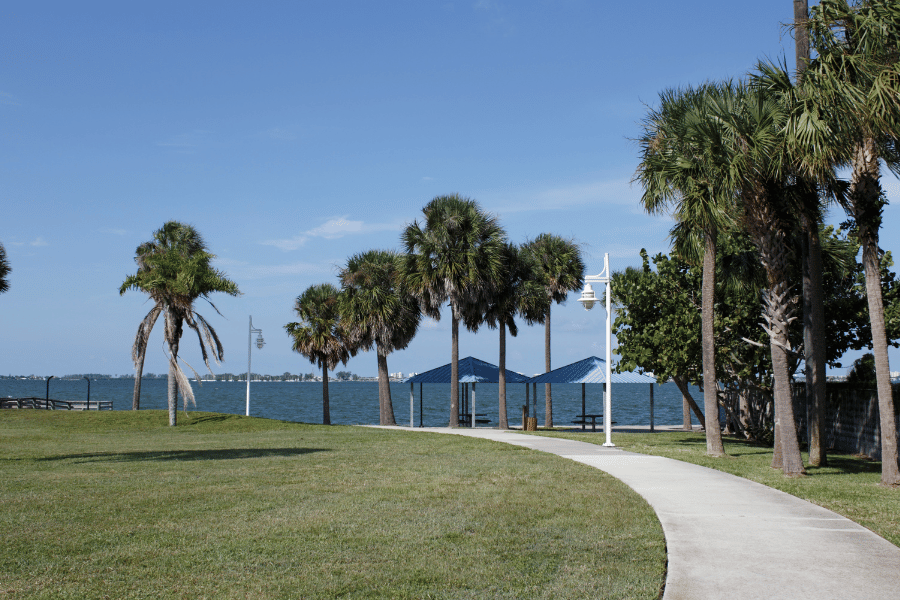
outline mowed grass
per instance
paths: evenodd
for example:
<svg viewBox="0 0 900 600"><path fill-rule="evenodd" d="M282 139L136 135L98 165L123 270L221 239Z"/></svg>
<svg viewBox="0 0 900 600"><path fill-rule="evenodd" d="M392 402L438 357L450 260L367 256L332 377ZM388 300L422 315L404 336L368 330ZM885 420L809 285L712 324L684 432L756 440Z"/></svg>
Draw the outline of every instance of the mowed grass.
<svg viewBox="0 0 900 600"><path fill-rule="evenodd" d="M650 506L623 484L597 470L555 456L511 446L457 436L355 427L325 427L209 413L179 414L179 427L168 428L164 411L65 412L3 410L0 421L0 598L657 598L665 576L665 541Z"/></svg>
<svg viewBox="0 0 900 600"><path fill-rule="evenodd" d="M786 478L780 470L771 469L772 449L738 438L722 436L728 457L714 458L706 455L705 433L697 432L614 433L612 442L624 450L676 459L730 473L780 490L834 511L870 529L900 547L900 490L880 486L881 463L864 458L832 452L828 454L828 467L808 467L808 455L804 451L803 456L808 476L799 478ZM542 432L541 434L601 444L606 440L602 433L558 432Z"/></svg>

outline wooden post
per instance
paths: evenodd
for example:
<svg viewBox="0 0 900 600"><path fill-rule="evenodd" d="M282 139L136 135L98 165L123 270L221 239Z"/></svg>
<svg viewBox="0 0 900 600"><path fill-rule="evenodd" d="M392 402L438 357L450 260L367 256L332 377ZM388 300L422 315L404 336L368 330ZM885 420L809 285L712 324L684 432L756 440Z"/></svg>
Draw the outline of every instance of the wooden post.
<svg viewBox="0 0 900 600"><path fill-rule="evenodd" d="M582 408L581 415L582 413L582 430L585 430L585 425L584 421L587 419L583 416L586 414L586 384L582 382L581 387L581 392L582 392L581 396L582 400L581 404Z"/></svg>

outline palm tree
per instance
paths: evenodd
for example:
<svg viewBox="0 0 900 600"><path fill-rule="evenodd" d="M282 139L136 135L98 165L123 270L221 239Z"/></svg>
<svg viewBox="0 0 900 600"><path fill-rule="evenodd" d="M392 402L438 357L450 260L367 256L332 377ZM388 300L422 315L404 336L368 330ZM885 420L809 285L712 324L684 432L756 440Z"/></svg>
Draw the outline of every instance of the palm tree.
<svg viewBox="0 0 900 600"><path fill-rule="evenodd" d="M546 299L546 311L539 321L545 325L545 368L548 373L551 369L551 307L554 302L558 304L565 302L569 292L581 289L584 285L584 272L585 268L579 245L572 240L546 233L525 244L525 250L533 264L538 282L543 288ZM545 427L553 428L551 384L547 383L545 387Z"/></svg>
<svg viewBox="0 0 900 600"><path fill-rule="evenodd" d="M503 263L505 268L498 279L493 282L493 287L485 312L473 316L482 319L491 327L499 329L499 378L498 393L499 429L509 429L506 398L506 332L516 338L518 330L515 320L517 315L525 319L529 325L539 321L548 310L549 303L541 285L537 279L537 273L529 254L523 251L514 244L506 243L503 249Z"/></svg>
<svg viewBox="0 0 900 600"><path fill-rule="evenodd" d="M342 321L340 312L341 292L331 284L326 283L311 286L296 298L294 309L302 321L289 323L284 326L287 333L293 340L293 350L308 358L312 364L317 364L322 368L323 388L323 424L331 425L328 386L328 369L334 370L339 362L345 364L356 350Z"/></svg>
<svg viewBox="0 0 900 600"><path fill-rule="evenodd" d="M711 107L714 99L727 92L728 84L707 84L700 87L664 91L660 96L660 106L645 118L640 142L641 160L635 178L643 186L642 204L648 213L657 214L673 211L678 224L672 233L676 247L687 245L683 237L699 235L703 246L702 260L701 331L705 425L708 456L725 456L720 428L715 361L714 313L716 281L715 269L718 233L733 227L734 187L730 180L723 139Z"/></svg>
<svg viewBox="0 0 900 600"><path fill-rule="evenodd" d="M120 295L131 289L147 292L156 303L139 327L132 354L137 366L142 367L148 336L156 319L162 313L165 319L165 338L169 351L168 404L170 427L177 424L176 394L181 393L186 407L194 398L189 381L178 363L179 346L185 325L197 333L204 362L209 370L207 347L213 352L213 358L218 362L223 359L223 347L215 331L204 318L194 310L193 303L201 297L219 312L209 299L209 294L219 291L235 297L240 294L237 285L222 272L213 268L210 263L215 256L207 252L201 236L193 227L171 220L154 233L154 240L138 247L136 261L139 267L137 273L126 278L120 288Z"/></svg>
<svg viewBox="0 0 900 600"><path fill-rule="evenodd" d="M0 243L0 293L4 293L8 291L9 285L7 278L12 269L9 264L6 251L2 243Z"/></svg>
<svg viewBox="0 0 900 600"><path fill-rule="evenodd" d="M786 191L794 197L799 221L801 268L803 304L803 343L806 378L806 393L809 410L808 428L809 434L809 463L814 466L824 466L827 462L824 437L825 423L826 342L824 308L822 243L819 234L825 208L825 199L834 197L839 186L835 178L834 157L835 138L832 131L822 117L822 107L816 98L817 92L800 75L805 69L798 68L798 82L793 83L785 68L761 62L751 77L751 85L782 103L786 114L785 131L785 151L788 164L788 184ZM809 58L808 42L804 60L798 47L798 62L805 67ZM798 36L798 45L802 36L802 31Z"/></svg>
<svg viewBox="0 0 900 600"><path fill-rule="evenodd" d="M387 355L394 351L406 348L416 334L422 316L417 300L403 289L399 271L400 257L396 252L385 250L371 250L351 257L339 275L342 285L341 320L356 340L356 345L367 350L376 347L378 371L380 425L396 425L392 404L387 359Z"/></svg>
<svg viewBox="0 0 900 600"><path fill-rule="evenodd" d="M186 257L206 250L206 245L198 231L194 228L171 220L154 233L153 239L138 246L136 250L134 259L138 266L138 272L146 274L150 267L144 258L150 255L176 248ZM136 370L135 385L133 395L132 410L139 410L143 368L149 336L159 316L165 310L166 298L165 290L154 285L141 290L150 295L154 305L139 325L132 351L132 356ZM124 283L119 293L123 295L126 288Z"/></svg>
<svg viewBox="0 0 900 600"><path fill-rule="evenodd" d="M790 163L784 138L786 112L781 101L760 90L741 85L730 88L728 93L716 99L714 109L728 141L729 162L740 190L743 223L758 249L767 276L768 288L764 294L764 328L769 336L774 381L775 443L772 466L783 470L786 476L798 476L804 473L795 426L788 361L793 348L790 341L789 326L794 317L793 292L789 275L792 256L790 233L796 222L797 207L790 200L785 188Z"/></svg>
<svg viewBox="0 0 900 600"><path fill-rule="evenodd" d="M406 227L401 237L406 254L402 262L404 285L418 300L422 311L431 318L439 320L441 306L449 301L452 321L451 325L452 345L451 358L450 427L458 427L459 395L458 373L459 323L466 313L471 314L480 310L477 306L486 306L491 283L497 280L503 270L502 255L505 233L495 217L484 212L476 201L455 194L435 197L423 209L423 224L416 221ZM467 321L467 327L477 329L478 319Z"/></svg>
<svg viewBox="0 0 900 600"><path fill-rule="evenodd" d="M810 34L818 55L809 65L803 81L816 91L816 97L825 107L824 114L831 117L828 124L836 133L842 145L836 164L849 165L852 171L845 209L857 223L863 263L876 369L882 444L882 485L900 485L900 461L892 395L879 264L881 252L877 243L885 199L880 182L880 160L884 159L895 174L900 168L900 155L896 142L900 135L900 75L896 55L900 37L900 10L894 0L871 0L851 4L846 0L823 0L812 12L809 22Z"/></svg>

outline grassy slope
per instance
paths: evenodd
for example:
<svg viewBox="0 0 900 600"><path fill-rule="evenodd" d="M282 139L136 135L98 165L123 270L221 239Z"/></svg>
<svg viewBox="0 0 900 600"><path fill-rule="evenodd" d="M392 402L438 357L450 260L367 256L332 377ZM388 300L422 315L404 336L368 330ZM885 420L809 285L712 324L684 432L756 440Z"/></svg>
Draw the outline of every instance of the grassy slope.
<svg viewBox="0 0 900 600"><path fill-rule="evenodd" d="M724 437L724 444L729 457L717 459L706 455L705 434L698 432L658 432L653 434L614 433L613 441L617 446L630 451L668 457L720 470L764 484L827 508L872 530L900 547L900 490L879 486L881 463L844 454L830 453L828 467L807 467L808 476L800 478L785 478L781 471L770 468L772 449L734 438ZM542 432L541 435L555 436L601 444L605 439L601 433L584 433Z"/></svg>
<svg viewBox="0 0 900 600"><path fill-rule="evenodd" d="M331 598L477 598L655 598L664 579L665 553L663 533L650 508L626 486L596 470L541 453L462 437L348 427L325 427L196 412L169 429L162 411L85 413L5 410L0 415L0 597L85 598Z"/></svg>

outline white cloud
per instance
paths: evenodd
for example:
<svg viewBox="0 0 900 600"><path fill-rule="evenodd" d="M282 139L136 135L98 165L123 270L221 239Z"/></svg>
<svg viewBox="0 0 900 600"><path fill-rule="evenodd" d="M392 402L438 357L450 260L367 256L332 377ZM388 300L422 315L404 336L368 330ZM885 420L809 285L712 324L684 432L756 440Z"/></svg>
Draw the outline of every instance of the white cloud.
<svg viewBox="0 0 900 600"><path fill-rule="evenodd" d="M382 231L398 231L402 228L403 224L399 222L393 223L366 223L360 220L350 220L344 217L331 218L321 225L301 233L289 239L264 240L261 244L274 246L284 251L295 250L305 245L310 238L336 239L351 235L365 234Z"/></svg>
<svg viewBox="0 0 900 600"><path fill-rule="evenodd" d="M296 139L296 135L286 129L278 127L273 127L263 132L263 136L267 137L274 140L291 141Z"/></svg>
<svg viewBox="0 0 900 600"><path fill-rule="evenodd" d="M43 239L43 238L39 236L36 239L29 243L29 245L37 247L40 246L47 246L48 242Z"/></svg>
<svg viewBox="0 0 900 600"><path fill-rule="evenodd" d="M215 266L224 269L230 278L244 280L286 276L291 275L333 275L335 260L330 260L316 263L304 262L299 262L277 265L254 265L248 262L217 258Z"/></svg>
<svg viewBox="0 0 900 600"><path fill-rule="evenodd" d="M639 201L640 191L632 187L628 179L614 179L570 186L547 188L539 190L513 190L499 194L490 194L496 197L492 211L503 214L539 210L563 210L590 204L634 205Z"/></svg>
<svg viewBox="0 0 900 600"><path fill-rule="evenodd" d="M182 153L192 153L197 148L206 143L210 132L203 130L195 130L191 132L175 135L163 141L156 142L156 145L162 147L169 148Z"/></svg>

